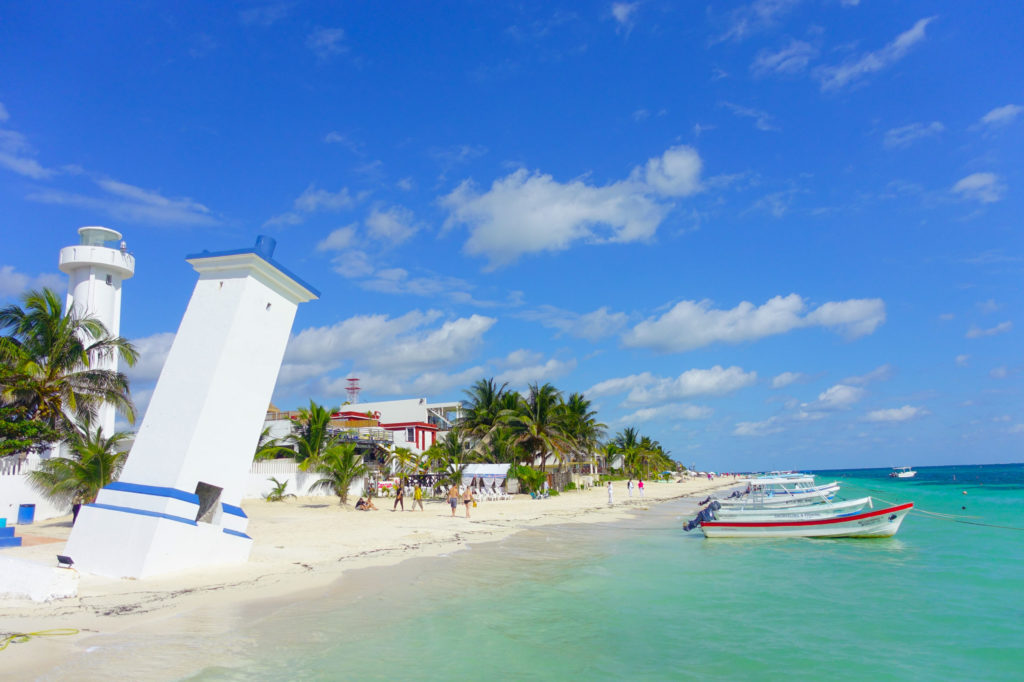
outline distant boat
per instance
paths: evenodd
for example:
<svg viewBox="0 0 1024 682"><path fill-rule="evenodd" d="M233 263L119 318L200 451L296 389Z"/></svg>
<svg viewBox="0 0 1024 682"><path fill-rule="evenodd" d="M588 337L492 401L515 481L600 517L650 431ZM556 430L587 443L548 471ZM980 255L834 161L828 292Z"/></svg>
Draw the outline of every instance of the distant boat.
<svg viewBox="0 0 1024 682"><path fill-rule="evenodd" d="M744 538L762 537L767 538L790 537L829 538L889 537L896 533L905 517L913 507L913 502L858 514L836 516L820 519L777 521L740 521L736 520L702 521L698 524L706 538L721 538L725 537Z"/></svg>
<svg viewBox="0 0 1024 682"><path fill-rule="evenodd" d="M913 478L918 473L910 467L894 467L892 471L888 476L892 478Z"/></svg>

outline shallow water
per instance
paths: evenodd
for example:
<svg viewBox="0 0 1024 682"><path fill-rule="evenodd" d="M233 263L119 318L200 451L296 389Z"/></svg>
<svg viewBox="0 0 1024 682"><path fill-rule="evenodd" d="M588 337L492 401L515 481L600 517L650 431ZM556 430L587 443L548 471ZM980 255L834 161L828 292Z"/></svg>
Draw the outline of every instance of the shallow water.
<svg viewBox="0 0 1024 682"><path fill-rule="evenodd" d="M1024 464L984 467L921 468L917 479L894 481L882 471L819 472L819 481L841 480L841 497L874 496L891 502L914 501L919 510L977 517L952 520L911 513L895 538L851 540L710 540L679 529L693 502L659 504L628 521L538 529L437 559L416 559L395 567L352 572L332 588L298 599L207 618L197 630L159 638L141 632L118 638L117 646L151 653L166 672L187 670L188 660L216 660L188 680L449 679L459 677L526 679L828 678L833 679L1019 679L1024 663ZM136 671L143 677L160 676L149 663Z"/></svg>

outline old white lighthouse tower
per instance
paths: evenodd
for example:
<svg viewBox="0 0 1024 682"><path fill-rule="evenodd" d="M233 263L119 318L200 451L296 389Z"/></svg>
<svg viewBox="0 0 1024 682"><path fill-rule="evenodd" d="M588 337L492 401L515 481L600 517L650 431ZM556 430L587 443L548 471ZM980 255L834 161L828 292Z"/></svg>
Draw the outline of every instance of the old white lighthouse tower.
<svg viewBox="0 0 1024 682"><path fill-rule="evenodd" d="M103 323L111 335L120 336L120 318L122 281L133 277L136 259L127 252L120 232L101 226L88 226L79 228L80 241L78 245L65 247L60 250L59 269L69 277L66 305L67 310L74 308L79 315L86 314L91 315ZM105 402L99 409L98 422L107 438L114 433L116 412L113 405ZM117 353L98 359L97 368L118 371Z"/></svg>

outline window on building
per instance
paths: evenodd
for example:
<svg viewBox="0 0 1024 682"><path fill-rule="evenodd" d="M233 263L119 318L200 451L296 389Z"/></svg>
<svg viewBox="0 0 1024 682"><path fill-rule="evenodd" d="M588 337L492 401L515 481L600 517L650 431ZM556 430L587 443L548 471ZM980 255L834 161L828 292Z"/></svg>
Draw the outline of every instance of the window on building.
<svg viewBox="0 0 1024 682"><path fill-rule="evenodd" d="M411 427L406 429L406 438L407 442L414 442L415 438L415 429Z"/></svg>

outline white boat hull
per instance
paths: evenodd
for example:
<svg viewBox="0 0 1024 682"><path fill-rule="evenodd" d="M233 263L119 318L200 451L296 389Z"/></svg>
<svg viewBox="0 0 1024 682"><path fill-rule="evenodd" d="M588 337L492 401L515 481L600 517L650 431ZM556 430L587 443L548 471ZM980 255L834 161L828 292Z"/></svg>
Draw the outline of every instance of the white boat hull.
<svg viewBox="0 0 1024 682"><path fill-rule="evenodd" d="M852 515L860 512L866 507L871 506L871 497L866 497L848 501L808 505L776 507L757 509L745 509L721 508L714 513L717 520L757 521L786 520L804 520L828 518L840 515Z"/></svg>
<svg viewBox="0 0 1024 682"><path fill-rule="evenodd" d="M913 502L897 506L858 514L821 519L774 521L741 521L737 520L705 521L700 526L706 538L730 537L741 538L761 537L766 538L791 537L825 538L852 537L890 537L896 533L905 517L913 507Z"/></svg>

